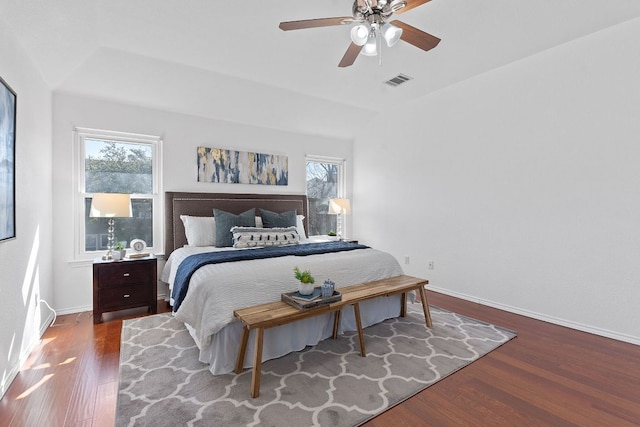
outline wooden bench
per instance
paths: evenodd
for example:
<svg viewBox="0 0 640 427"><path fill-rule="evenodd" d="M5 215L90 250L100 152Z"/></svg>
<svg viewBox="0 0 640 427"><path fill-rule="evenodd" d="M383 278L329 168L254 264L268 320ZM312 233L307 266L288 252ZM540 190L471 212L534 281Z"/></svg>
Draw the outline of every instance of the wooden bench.
<svg viewBox="0 0 640 427"><path fill-rule="evenodd" d="M299 320L327 313L334 313L333 338L337 338L340 314L340 309L346 305L352 305L354 310L361 356L366 357L360 313L359 302L383 296L402 294L400 316L405 317L407 306L407 293L414 290L419 291L427 328L432 326L427 299L424 287L428 282L427 280L404 275L346 287L338 289L342 295L341 301L306 310L300 310L282 301L263 304L234 311L234 316L243 323L243 332L235 369L236 374L242 373L249 335L252 329L256 330L253 368L251 384L251 397L259 397L264 329L290 323Z"/></svg>

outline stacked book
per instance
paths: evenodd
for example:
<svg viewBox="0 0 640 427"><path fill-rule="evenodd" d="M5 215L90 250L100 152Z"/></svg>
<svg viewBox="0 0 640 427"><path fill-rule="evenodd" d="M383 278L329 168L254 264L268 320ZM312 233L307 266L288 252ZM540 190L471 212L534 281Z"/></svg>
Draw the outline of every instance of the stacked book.
<svg viewBox="0 0 640 427"><path fill-rule="evenodd" d="M150 256L150 253L144 252L146 253L132 253L127 255L128 260L129 259L133 259L142 258Z"/></svg>
<svg viewBox="0 0 640 427"><path fill-rule="evenodd" d="M292 298L298 301L305 302L309 302L321 298L322 294L321 289L319 288L314 288L313 292L312 293L307 295L303 295L298 292L293 293L289 295Z"/></svg>
<svg viewBox="0 0 640 427"><path fill-rule="evenodd" d="M305 310L329 304L341 300L341 296L340 292L334 291L333 295L329 297L323 298L321 288L316 287L311 295L302 295L298 292L281 293L281 300L301 310Z"/></svg>

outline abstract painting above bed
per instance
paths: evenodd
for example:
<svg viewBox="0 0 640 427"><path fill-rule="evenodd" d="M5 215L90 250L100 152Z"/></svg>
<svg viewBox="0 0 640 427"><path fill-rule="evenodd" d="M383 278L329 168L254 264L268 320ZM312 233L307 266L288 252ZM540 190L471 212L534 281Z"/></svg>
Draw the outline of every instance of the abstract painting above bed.
<svg viewBox="0 0 640 427"><path fill-rule="evenodd" d="M198 170L197 179L200 182L277 185L288 185L288 156L230 150L226 149L203 147L197 147Z"/></svg>

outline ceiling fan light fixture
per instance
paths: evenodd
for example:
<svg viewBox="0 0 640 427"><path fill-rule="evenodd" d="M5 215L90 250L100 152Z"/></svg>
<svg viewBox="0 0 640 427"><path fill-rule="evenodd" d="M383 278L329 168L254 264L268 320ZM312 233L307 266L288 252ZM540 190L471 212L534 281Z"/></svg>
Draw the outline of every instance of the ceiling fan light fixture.
<svg viewBox="0 0 640 427"><path fill-rule="evenodd" d="M380 31L388 46L390 47L394 45L400 40L402 33L403 29L388 23L386 23L381 26Z"/></svg>
<svg viewBox="0 0 640 427"><path fill-rule="evenodd" d="M352 16L332 17L280 22L279 28L286 31L351 24L350 35L351 42L337 66L341 68L352 66L360 53L366 56L380 56L379 64L381 65L383 39L389 48L401 40L427 52L436 47L441 40L434 36L401 21L392 19L393 12L403 12L417 7L429 2L431 0L352 0Z"/></svg>
<svg viewBox="0 0 640 427"><path fill-rule="evenodd" d="M361 51L362 54L366 56L377 56L377 41L375 36L371 36L364 45Z"/></svg>
<svg viewBox="0 0 640 427"><path fill-rule="evenodd" d="M367 41L369 37L370 32L368 27L364 24L360 24L353 27L350 34L352 42L359 46L364 46Z"/></svg>

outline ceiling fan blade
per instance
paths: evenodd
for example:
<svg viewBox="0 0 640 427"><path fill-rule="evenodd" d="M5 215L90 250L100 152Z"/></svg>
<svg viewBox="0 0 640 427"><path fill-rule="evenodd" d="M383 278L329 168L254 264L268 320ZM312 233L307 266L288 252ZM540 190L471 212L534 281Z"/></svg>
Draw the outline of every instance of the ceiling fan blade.
<svg viewBox="0 0 640 427"><path fill-rule="evenodd" d="M394 13L398 14L403 13L414 8L431 1L432 0L405 0L408 4L403 8L396 12Z"/></svg>
<svg viewBox="0 0 640 427"><path fill-rule="evenodd" d="M403 29L401 39L406 42L411 44L425 51L431 50L437 46L441 39L420 30L399 20L395 20L390 23Z"/></svg>
<svg viewBox="0 0 640 427"><path fill-rule="evenodd" d="M355 19L349 15L344 17L323 18L304 20L292 21L280 22L279 28L285 31L329 26L335 26L345 24L350 24Z"/></svg>
<svg viewBox="0 0 640 427"><path fill-rule="evenodd" d="M347 67L353 65L358 55L363 47L356 44L352 42L348 48L345 54L342 59L338 65L340 67Z"/></svg>

